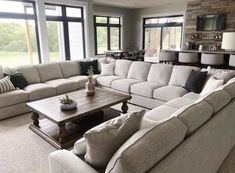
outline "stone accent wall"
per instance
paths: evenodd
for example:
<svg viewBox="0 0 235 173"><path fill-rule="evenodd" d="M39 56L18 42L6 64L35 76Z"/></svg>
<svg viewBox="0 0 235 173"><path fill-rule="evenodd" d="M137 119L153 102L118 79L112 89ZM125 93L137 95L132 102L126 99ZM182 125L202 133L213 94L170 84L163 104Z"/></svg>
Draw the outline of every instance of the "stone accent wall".
<svg viewBox="0 0 235 173"><path fill-rule="evenodd" d="M217 33L221 33L224 31L220 32L204 31L197 32L196 30L197 16L201 15L210 14L225 13L227 14L226 29L225 31L235 31L235 0L195 0L197 1L192 1L188 2L187 7L187 15L185 33L185 41L188 42L196 42L200 44L210 44L221 43L221 41L214 41L213 38ZM193 40L191 39L191 35L197 33L202 34L203 37L208 37L205 39L197 40Z"/></svg>

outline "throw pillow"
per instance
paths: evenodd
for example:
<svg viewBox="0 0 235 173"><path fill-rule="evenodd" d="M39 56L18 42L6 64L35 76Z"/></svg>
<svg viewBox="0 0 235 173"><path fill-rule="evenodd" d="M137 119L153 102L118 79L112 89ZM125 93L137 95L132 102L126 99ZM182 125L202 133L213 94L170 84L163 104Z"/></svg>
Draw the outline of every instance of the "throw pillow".
<svg viewBox="0 0 235 173"><path fill-rule="evenodd" d="M207 72L203 72L192 70L187 80L185 85L185 89L189 91L190 92L199 93L201 92L207 77Z"/></svg>
<svg viewBox="0 0 235 173"><path fill-rule="evenodd" d="M28 87L28 83L27 81L21 73L16 73L14 74L4 74L4 76L10 76L10 79L15 88L17 88L24 89L27 85Z"/></svg>
<svg viewBox="0 0 235 173"><path fill-rule="evenodd" d="M74 147L72 151L75 155L82 155L86 153L86 145L85 138L80 138L82 139L77 140L74 145Z"/></svg>
<svg viewBox="0 0 235 173"><path fill-rule="evenodd" d="M109 64L102 63L101 66L101 75L113 75L114 71L114 64L113 63Z"/></svg>
<svg viewBox="0 0 235 173"><path fill-rule="evenodd" d="M0 80L0 93L8 92L14 90L15 90L15 88L11 81L10 82L10 78L11 77L7 76L6 77Z"/></svg>
<svg viewBox="0 0 235 173"><path fill-rule="evenodd" d="M4 78L3 73L3 68L0 64L0 79Z"/></svg>
<svg viewBox="0 0 235 173"><path fill-rule="evenodd" d="M98 65L98 61L96 60L92 60L94 61L80 61L79 64L80 62L81 75L88 75L88 72L87 74L89 67L90 67L94 68L93 69L94 74L99 74Z"/></svg>
<svg viewBox="0 0 235 173"><path fill-rule="evenodd" d="M86 143L87 147L85 157L86 162L87 162L94 167L103 168L101 167L106 167L106 166L113 155L120 146L131 136L138 130L139 130L145 110L142 111L132 112L113 119L93 128L85 133L84 136Z"/></svg>
<svg viewBox="0 0 235 173"><path fill-rule="evenodd" d="M224 81L225 80L219 80L215 78L212 76L207 82L205 86L204 87L204 88L200 94L200 95L204 95L211 92L215 90L219 87L223 85Z"/></svg>
<svg viewBox="0 0 235 173"><path fill-rule="evenodd" d="M219 72L221 73L217 73L213 76L217 79L219 79L222 80L220 79L224 80L224 83L226 83L231 79L234 77L235 77L235 72Z"/></svg>

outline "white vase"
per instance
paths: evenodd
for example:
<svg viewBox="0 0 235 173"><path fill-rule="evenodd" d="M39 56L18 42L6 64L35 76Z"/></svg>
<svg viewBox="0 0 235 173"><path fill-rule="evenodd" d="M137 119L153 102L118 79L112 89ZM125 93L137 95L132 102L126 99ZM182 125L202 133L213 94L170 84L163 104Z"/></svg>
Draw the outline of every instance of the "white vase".
<svg viewBox="0 0 235 173"><path fill-rule="evenodd" d="M71 104L61 104L60 107L62 110L68 110L75 109L77 106L77 102L75 102Z"/></svg>

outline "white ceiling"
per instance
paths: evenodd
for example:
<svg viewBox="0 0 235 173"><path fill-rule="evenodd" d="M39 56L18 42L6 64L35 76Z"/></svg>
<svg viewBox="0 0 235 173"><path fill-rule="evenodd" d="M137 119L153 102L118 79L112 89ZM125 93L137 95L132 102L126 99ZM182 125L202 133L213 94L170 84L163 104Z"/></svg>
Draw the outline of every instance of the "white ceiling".
<svg viewBox="0 0 235 173"><path fill-rule="evenodd" d="M172 3L185 2L190 1L188 0L93 0L94 4L98 4L102 5L113 6L127 8L145 8L157 6L164 5Z"/></svg>

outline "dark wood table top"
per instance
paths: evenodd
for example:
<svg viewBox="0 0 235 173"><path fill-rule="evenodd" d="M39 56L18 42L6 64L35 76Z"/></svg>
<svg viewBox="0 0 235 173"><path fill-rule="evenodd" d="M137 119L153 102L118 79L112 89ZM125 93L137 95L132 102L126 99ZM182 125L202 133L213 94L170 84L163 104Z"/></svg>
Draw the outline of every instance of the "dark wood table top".
<svg viewBox="0 0 235 173"><path fill-rule="evenodd" d="M77 101L77 109L66 111L62 111L60 108L60 103L59 98L60 98L65 95L62 95L56 96L28 103L27 104L32 110L33 111L48 119L57 124L63 124L67 122L70 122L90 114L109 107L119 103L126 102L126 101L131 99L131 96L115 92L109 91L104 89L96 88L96 91L94 96L86 96L85 90L81 90L73 92L67 93L69 97Z"/></svg>

